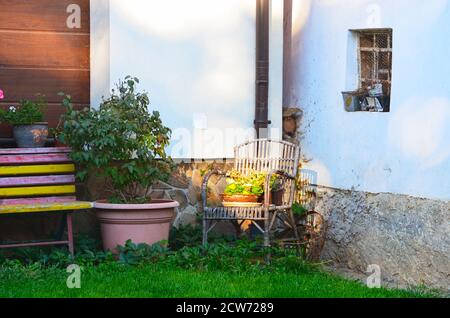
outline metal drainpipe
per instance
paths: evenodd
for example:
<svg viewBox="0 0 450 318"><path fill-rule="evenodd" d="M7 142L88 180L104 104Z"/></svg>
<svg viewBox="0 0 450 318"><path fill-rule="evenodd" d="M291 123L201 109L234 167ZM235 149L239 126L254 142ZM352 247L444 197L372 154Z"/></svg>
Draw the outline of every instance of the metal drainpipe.
<svg viewBox="0 0 450 318"><path fill-rule="evenodd" d="M269 113L268 105L269 89L269 24L270 4L270 0L256 0L256 79L255 102L255 118L254 123L258 138L266 138L268 125L271 124L268 117Z"/></svg>

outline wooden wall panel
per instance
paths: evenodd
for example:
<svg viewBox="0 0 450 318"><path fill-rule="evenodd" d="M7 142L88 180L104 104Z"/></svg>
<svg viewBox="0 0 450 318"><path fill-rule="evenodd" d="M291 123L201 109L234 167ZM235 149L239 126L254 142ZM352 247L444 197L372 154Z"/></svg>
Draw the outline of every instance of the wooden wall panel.
<svg viewBox="0 0 450 318"><path fill-rule="evenodd" d="M89 81L89 71L67 70L54 70L32 69L2 69L0 72L0 83L4 83L2 86L5 92L5 98L2 102L12 102L19 101L23 99L34 99L37 94L45 95L48 102L61 102L61 97L56 95L60 92L64 92L72 95L73 101L75 103L89 104L90 95L86 85Z"/></svg>
<svg viewBox="0 0 450 318"><path fill-rule="evenodd" d="M89 33L90 27L89 0L0 0L0 29L25 30L51 31L83 33ZM69 4L78 4L81 9L81 29L69 29L66 22L69 15L66 11Z"/></svg>
<svg viewBox="0 0 450 318"><path fill-rule="evenodd" d="M37 67L57 67L66 68L89 69L89 51L90 43L89 34L84 35L65 33L45 33L39 34L20 31L6 31L0 30L0 67L18 66Z"/></svg>
<svg viewBox="0 0 450 318"><path fill-rule="evenodd" d="M5 99L0 102L0 108L6 108L11 105L17 105L20 100L27 99L34 99L37 93L45 95L49 105L45 117L51 127L55 127L64 109L60 104L62 98L56 95L61 91L72 95L74 103L80 109L90 104L90 26L89 0L0 0L0 88L4 90ZM72 4L78 4L81 9L81 28L69 29L66 22L71 13L67 13L67 7ZM11 137L11 127L0 124L0 137Z"/></svg>

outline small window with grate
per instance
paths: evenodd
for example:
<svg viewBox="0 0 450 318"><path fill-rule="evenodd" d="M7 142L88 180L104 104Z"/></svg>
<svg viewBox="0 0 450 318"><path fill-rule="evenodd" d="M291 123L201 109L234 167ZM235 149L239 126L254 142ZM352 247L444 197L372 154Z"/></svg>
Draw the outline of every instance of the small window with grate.
<svg viewBox="0 0 450 318"><path fill-rule="evenodd" d="M390 105L392 70L392 29L367 29L363 30L353 30L354 38L356 40L358 67L358 90L350 92L344 92L345 107L347 111L359 111L386 112L390 112Z"/></svg>

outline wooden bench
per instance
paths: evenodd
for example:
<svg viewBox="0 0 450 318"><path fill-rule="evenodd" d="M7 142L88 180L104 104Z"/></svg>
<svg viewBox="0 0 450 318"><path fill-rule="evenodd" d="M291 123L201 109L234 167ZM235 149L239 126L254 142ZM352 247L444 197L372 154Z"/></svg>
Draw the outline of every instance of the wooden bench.
<svg viewBox="0 0 450 318"><path fill-rule="evenodd" d="M75 166L69 156L70 148L23 148L21 149L0 149L0 215L34 213L62 213L62 220L59 232L55 240L8 244L0 244L0 248L11 248L56 245L67 245L72 256L74 255L74 247L72 221L72 213L79 210L90 209L93 203L77 201L75 195ZM67 225L67 240L62 240L63 233Z"/></svg>

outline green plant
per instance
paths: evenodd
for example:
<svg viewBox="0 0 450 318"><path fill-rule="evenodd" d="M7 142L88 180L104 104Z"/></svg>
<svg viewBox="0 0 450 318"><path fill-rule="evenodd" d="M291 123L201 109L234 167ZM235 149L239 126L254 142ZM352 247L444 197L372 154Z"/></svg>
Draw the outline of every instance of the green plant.
<svg viewBox="0 0 450 318"><path fill-rule="evenodd" d="M81 166L77 176L83 182L89 174L94 173L107 181L106 190L111 194L107 201L111 203L145 203L149 201L146 194L153 183L157 180L167 180L173 167L172 159L166 154L165 149L170 140L171 130L163 125L158 112L149 113L149 98L147 93L136 92L136 86L140 80L128 76L117 85L117 90L112 90L111 96L103 101L98 109L85 109L79 112L73 108L69 94L63 98L63 105L68 109L62 118L62 123L57 134L58 140L72 148L71 158Z"/></svg>
<svg viewBox="0 0 450 318"><path fill-rule="evenodd" d="M235 170L231 170L227 176L227 186L224 191L224 194L229 195L234 195L238 194L245 195L255 195L259 196L264 194L264 185L267 175L266 173L253 171L248 174L249 175L244 175L239 172ZM270 188L272 189L277 179L277 175L273 175L270 184Z"/></svg>
<svg viewBox="0 0 450 318"><path fill-rule="evenodd" d="M292 206L292 210L293 214L300 217L306 214L308 211L304 206L298 203L294 203Z"/></svg>
<svg viewBox="0 0 450 318"><path fill-rule="evenodd" d="M14 126L25 125L30 125L39 122L43 122L43 113L47 107L47 103L42 95L37 95L36 101L27 100L23 100L18 107L12 106L7 110L0 110L0 122L5 122L10 124Z"/></svg>
<svg viewBox="0 0 450 318"><path fill-rule="evenodd" d="M172 251L177 251L185 247L194 247L202 245L202 236L203 234L201 225L194 225L188 224L186 225L180 225L177 227L172 227L170 234L169 241L169 246ZM214 231L209 234L209 240L212 244L223 243L228 243L233 242L237 239L233 235L227 234L220 234Z"/></svg>

